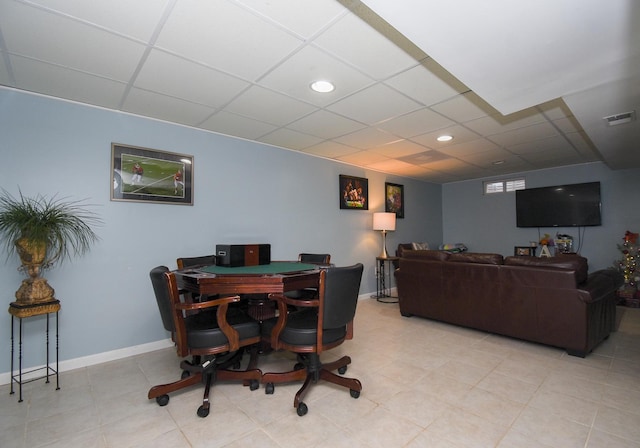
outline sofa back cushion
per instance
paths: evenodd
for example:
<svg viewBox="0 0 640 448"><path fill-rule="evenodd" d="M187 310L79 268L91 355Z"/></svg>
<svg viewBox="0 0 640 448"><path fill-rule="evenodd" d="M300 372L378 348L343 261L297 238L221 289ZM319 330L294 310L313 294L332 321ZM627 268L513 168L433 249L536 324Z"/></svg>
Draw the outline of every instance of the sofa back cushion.
<svg viewBox="0 0 640 448"><path fill-rule="evenodd" d="M462 253L453 253L449 255L448 261L453 262L457 262L474 263L483 264L502 265L504 261L503 256L499 254L487 253L481 253L466 252Z"/></svg>
<svg viewBox="0 0 640 448"><path fill-rule="evenodd" d="M505 258L504 265L511 265L533 267L556 268L570 270L574 270L576 277L576 283L580 284L587 280L588 272L588 263L586 258L578 255L572 255L565 254L553 257L539 257L517 256L510 256Z"/></svg>
<svg viewBox="0 0 640 448"><path fill-rule="evenodd" d="M404 250L402 257L407 258L427 260L441 261L445 261L452 255L446 251L432 250Z"/></svg>

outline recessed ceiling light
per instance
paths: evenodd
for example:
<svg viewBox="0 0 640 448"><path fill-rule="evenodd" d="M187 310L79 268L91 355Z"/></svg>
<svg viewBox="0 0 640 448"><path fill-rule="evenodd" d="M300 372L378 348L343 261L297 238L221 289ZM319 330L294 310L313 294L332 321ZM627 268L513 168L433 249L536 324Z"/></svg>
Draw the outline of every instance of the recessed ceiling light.
<svg viewBox="0 0 640 448"><path fill-rule="evenodd" d="M317 92L322 93L328 93L334 90L336 88L335 87L331 82L323 80L319 80L314 82L310 85L311 89Z"/></svg>
<svg viewBox="0 0 640 448"><path fill-rule="evenodd" d="M437 141L442 142L447 142L452 140L453 138L453 136L449 135L442 135L438 137L437 136Z"/></svg>

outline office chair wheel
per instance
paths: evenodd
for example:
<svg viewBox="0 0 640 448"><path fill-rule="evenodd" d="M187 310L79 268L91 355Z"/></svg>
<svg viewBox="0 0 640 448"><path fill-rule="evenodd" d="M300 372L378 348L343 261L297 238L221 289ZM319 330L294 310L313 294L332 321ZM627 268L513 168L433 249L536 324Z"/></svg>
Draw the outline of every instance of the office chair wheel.
<svg viewBox="0 0 640 448"><path fill-rule="evenodd" d="M338 373L342 375L342 374L346 373L347 369L347 366L343 366L338 369Z"/></svg>
<svg viewBox="0 0 640 448"><path fill-rule="evenodd" d="M208 407L204 407L204 405L202 405L198 408L197 413L197 415L202 418L204 418L208 416L210 411Z"/></svg>
<svg viewBox="0 0 640 448"><path fill-rule="evenodd" d="M274 383L267 383L265 387L265 394L273 394L275 388Z"/></svg>
<svg viewBox="0 0 640 448"><path fill-rule="evenodd" d="M306 415L308 411L308 407L307 406L304 402L300 402L296 410L298 415L302 417L302 416Z"/></svg>
<svg viewBox="0 0 640 448"><path fill-rule="evenodd" d="M360 391L355 390L351 389L350 390L350 395L355 399L357 399L360 395Z"/></svg>
<svg viewBox="0 0 640 448"><path fill-rule="evenodd" d="M166 394L156 397L156 401L159 406L166 406L169 402L170 399L169 395Z"/></svg>
<svg viewBox="0 0 640 448"><path fill-rule="evenodd" d="M257 390L259 387L259 382L256 380L251 380L249 386L251 391Z"/></svg>
<svg viewBox="0 0 640 448"><path fill-rule="evenodd" d="M183 370L181 375L181 379L184 379L190 376L191 374L192 373L187 370Z"/></svg>

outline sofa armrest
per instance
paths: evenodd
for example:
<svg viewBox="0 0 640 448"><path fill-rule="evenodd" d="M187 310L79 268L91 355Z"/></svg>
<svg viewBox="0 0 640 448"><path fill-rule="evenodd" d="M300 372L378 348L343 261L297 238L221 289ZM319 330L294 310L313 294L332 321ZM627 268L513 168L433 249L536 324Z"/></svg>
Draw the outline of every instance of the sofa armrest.
<svg viewBox="0 0 640 448"><path fill-rule="evenodd" d="M609 297L624 283L624 279L621 273L612 269L605 269L596 271L588 275L587 280L578 285L578 289L580 292L580 298L586 303L590 303L602 300Z"/></svg>

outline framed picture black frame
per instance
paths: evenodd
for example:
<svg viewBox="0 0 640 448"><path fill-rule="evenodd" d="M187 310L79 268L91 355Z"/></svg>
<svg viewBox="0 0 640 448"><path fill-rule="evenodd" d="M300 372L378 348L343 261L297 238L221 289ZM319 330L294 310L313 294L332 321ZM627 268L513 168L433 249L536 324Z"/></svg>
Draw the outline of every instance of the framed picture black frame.
<svg viewBox="0 0 640 448"><path fill-rule="evenodd" d="M364 178L346 175L339 175L340 207L340 209L368 210L368 179Z"/></svg>
<svg viewBox="0 0 640 448"><path fill-rule="evenodd" d="M193 156L141 147L112 143L111 154L111 201L122 201L148 202L185 205L193 205Z"/></svg>
<svg viewBox="0 0 640 448"><path fill-rule="evenodd" d="M528 246L515 246L514 249L514 255L517 256L535 256L535 253L536 247Z"/></svg>
<svg viewBox="0 0 640 448"><path fill-rule="evenodd" d="M404 185L386 182L385 185L385 212L396 213L396 218L400 219L404 218Z"/></svg>

